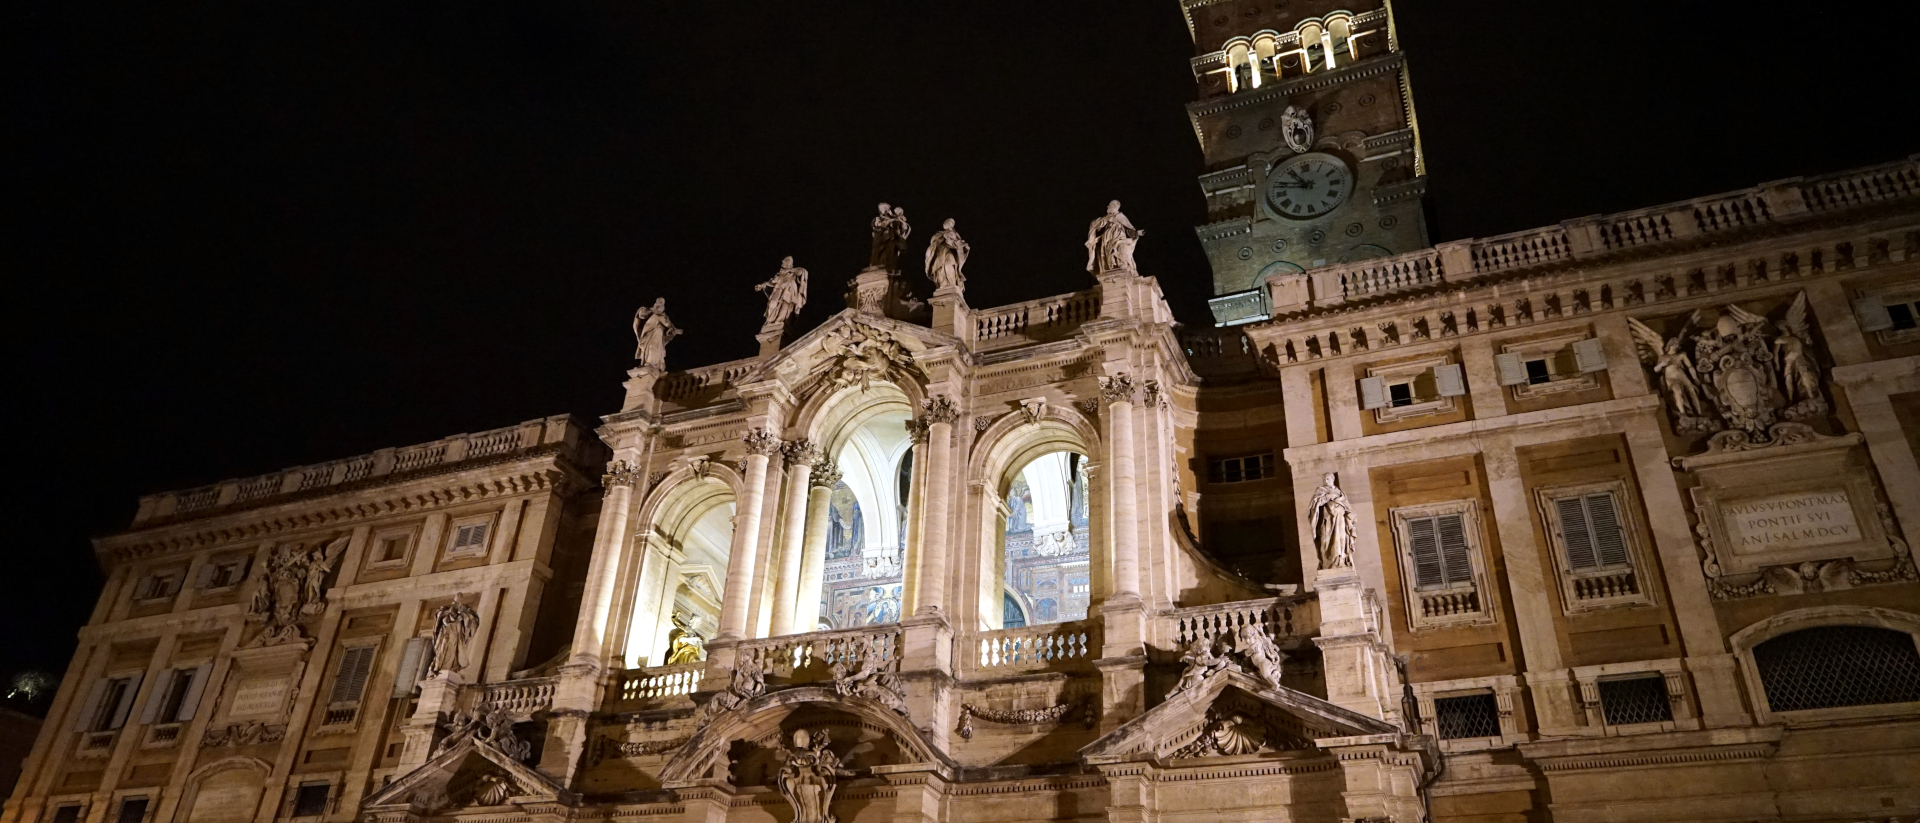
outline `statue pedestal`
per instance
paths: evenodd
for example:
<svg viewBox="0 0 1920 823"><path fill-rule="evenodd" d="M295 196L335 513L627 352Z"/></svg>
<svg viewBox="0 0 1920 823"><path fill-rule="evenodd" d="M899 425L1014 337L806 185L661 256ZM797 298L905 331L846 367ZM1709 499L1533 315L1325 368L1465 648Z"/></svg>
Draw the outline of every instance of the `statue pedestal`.
<svg viewBox="0 0 1920 823"><path fill-rule="evenodd" d="M622 406L622 412L640 411L650 415L657 412L658 400L653 391L655 384L664 372L656 367L643 365L628 371L629 378L624 384L626 394Z"/></svg>
<svg viewBox="0 0 1920 823"><path fill-rule="evenodd" d="M444 734L443 726L450 721L457 708L460 691L464 681L455 671L445 671L420 682L421 694L414 712L403 725L404 744L399 766L402 774L428 761L435 745Z"/></svg>
<svg viewBox="0 0 1920 823"><path fill-rule="evenodd" d="M861 313L876 316L886 316L892 280L891 273L883 269L869 267L859 272L853 280L849 297L849 306Z"/></svg>
<svg viewBox="0 0 1920 823"><path fill-rule="evenodd" d="M1143 278L1134 271L1113 270L1100 272L1095 276L1099 287L1101 304L1100 319L1104 320L1123 319L1131 317L1134 313L1135 299L1135 287Z"/></svg>
<svg viewBox="0 0 1920 823"><path fill-rule="evenodd" d="M970 347L973 342L973 327L970 317L970 308L965 302L962 290L955 288L943 288L936 291L930 301L933 313L932 327L935 331L954 336Z"/></svg>
<svg viewBox="0 0 1920 823"><path fill-rule="evenodd" d="M778 353L782 347L785 329L784 324L772 326L764 326L756 336L759 346L758 357L766 358Z"/></svg>
<svg viewBox="0 0 1920 823"><path fill-rule="evenodd" d="M1380 635L1376 616L1379 612L1373 592L1367 590L1354 567L1319 570L1314 581L1322 615L1321 636L1313 640L1321 648L1329 701L1348 709L1377 718L1393 720L1398 718L1401 686L1390 649Z"/></svg>

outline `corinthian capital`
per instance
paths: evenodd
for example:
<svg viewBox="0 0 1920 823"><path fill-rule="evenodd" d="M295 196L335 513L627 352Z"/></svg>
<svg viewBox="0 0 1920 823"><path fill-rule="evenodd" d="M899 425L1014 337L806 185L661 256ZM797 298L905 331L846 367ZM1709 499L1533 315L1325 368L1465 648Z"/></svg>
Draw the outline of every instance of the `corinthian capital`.
<svg viewBox="0 0 1920 823"><path fill-rule="evenodd" d="M640 476L641 467L629 461L623 460L617 460L609 463L603 476L603 486L609 490L615 487L625 487L630 488L635 485Z"/></svg>
<svg viewBox="0 0 1920 823"><path fill-rule="evenodd" d="M957 420L960 415L960 410L947 395L937 395L922 402L922 416L929 425L936 423L944 423L951 424Z"/></svg>
<svg viewBox="0 0 1920 823"><path fill-rule="evenodd" d="M841 481L843 475L842 471L835 461L830 458L822 457L815 465L809 479L812 486L831 489Z"/></svg>
<svg viewBox="0 0 1920 823"><path fill-rule="evenodd" d="M772 455L781 451L784 446L784 442L764 428L756 427L747 433L743 441L749 453L760 455Z"/></svg>
<svg viewBox="0 0 1920 823"><path fill-rule="evenodd" d="M1125 373L1112 376L1099 378L1099 382L1102 399L1107 403L1130 402L1134 399L1135 385L1130 376Z"/></svg>
<svg viewBox="0 0 1920 823"><path fill-rule="evenodd" d="M911 441L916 444L925 444L928 440L929 424L925 416L907 419L905 423L905 427Z"/></svg>
<svg viewBox="0 0 1920 823"><path fill-rule="evenodd" d="M805 439L786 442L781 451L788 465L805 465L810 467L815 466L824 459L824 455L819 448L810 441Z"/></svg>

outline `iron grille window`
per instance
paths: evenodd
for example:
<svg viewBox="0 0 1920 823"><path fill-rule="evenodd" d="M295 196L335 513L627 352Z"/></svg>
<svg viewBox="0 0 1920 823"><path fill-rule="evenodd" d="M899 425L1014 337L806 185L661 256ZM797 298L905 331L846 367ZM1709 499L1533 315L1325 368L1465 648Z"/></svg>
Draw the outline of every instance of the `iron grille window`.
<svg viewBox="0 0 1920 823"><path fill-rule="evenodd" d="M1644 676L1598 681L1597 687L1605 721L1607 725L1625 725L1671 721L1673 718L1664 676L1656 674Z"/></svg>
<svg viewBox="0 0 1920 823"><path fill-rule="evenodd" d="M1260 480L1275 476L1273 453L1267 452L1261 454L1230 458L1209 460L1208 482L1213 483L1233 483Z"/></svg>
<svg viewBox="0 0 1920 823"><path fill-rule="evenodd" d="M1436 698L1434 702L1436 719L1440 739L1463 739L1497 737L1501 735L1498 706L1495 696L1491 692L1485 693Z"/></svg>
<svg viewBox="0 0 1920 823"><path fill-rule="evenodd" d="M145 819L149 803L148 798L128 798L122 802L117 819L117 823L141 823Z"/></svg>
<svg viewBox="0 0 1920 823"><path fill-rule="evenodd" d="M1753 657L1772 711L1792 711L1920 701L1920 653L1911 634L1887 629L1857 626L1822 626L1788 633L1754 646Z"/></svg>
<svg viewBox="0 0 1920 823"><path fill-rule="evenodd" d="M292 817L312 817L326 815L330 790L328 783L302 785L298 787L294 800Z"/></svg>

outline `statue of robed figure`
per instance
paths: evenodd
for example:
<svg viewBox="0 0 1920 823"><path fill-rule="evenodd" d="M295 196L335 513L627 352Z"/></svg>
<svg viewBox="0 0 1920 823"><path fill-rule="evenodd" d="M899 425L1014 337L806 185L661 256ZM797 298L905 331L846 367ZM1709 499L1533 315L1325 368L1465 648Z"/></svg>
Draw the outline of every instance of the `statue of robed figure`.
<svg viewBox="0 0 1920 823"><path fill-rule="evenodd" d="M963 290L965 283L963 269L971 248L954 228L955 221L950 218L943 222L942 229L931 236L925 255L925 267L928 277L934 281L938 290Z"/></svg>
<svg viewBox="0 0 1920 823"><path fill-rule="evenodd" d="M665 345L683 332L674 325L665 313L665 297L656 299L651 309L643 306L636 311L633 322L633 327L637 342L635 357L643 366L664 370Z"/></svg>
<svg viewBox="0 0 1920 823"><path fill-rule="evenodd" d="M1088 253L1087 271L1095 273L1118 272L1138 273L1133 256L1134 248L1144 232L1135 228L1120 210L1120 202L1116 200L1109 203L1105 214L1092 222L1085 243Z"/></svg>
<svg viewBox="0 0 1920 823"><path fill-rule="evenodd" d="M1323 484L1315 490L1310 513L1310 521L1319 557L1319 568L1324 570L1353 566L1352 554L1355 541L1352 509L1348 498L1338 486L1336 473L1328 473L1323 476Z"/></svg>
<svg viewBox="0 0 1920 823"><path fill-rule="evenodd" d="M780 270L769 280L756 286L754 290L766 293L768 301L762 329L767 330L784 327L785 322L800 311L807 299L808 270L795 266L791 255L782 259Z"/></svg>

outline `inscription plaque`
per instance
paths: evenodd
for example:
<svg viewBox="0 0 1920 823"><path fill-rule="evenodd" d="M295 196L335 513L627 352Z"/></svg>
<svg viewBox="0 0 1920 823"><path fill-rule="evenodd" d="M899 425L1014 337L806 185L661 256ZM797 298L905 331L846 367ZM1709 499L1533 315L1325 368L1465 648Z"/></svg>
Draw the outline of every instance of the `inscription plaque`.
<svg viewBox="0 0 1920 823"><path fill-rule="evenodd" d="M1740 554L1772 553L1783 550L1801 549L1859 541L1863 536L1846 491L1841 488L1821 491L1778 495L1730 503L1722 508L1734 552Z"/></svg>
<svg viewBox="0 0 1920 823"><path fill-rule="evenodd" d="M241 681L236 688L232 705L228 715L232 718L278 718L282 714L289 687L288 679L284 677L252 677Z"/></svg>

